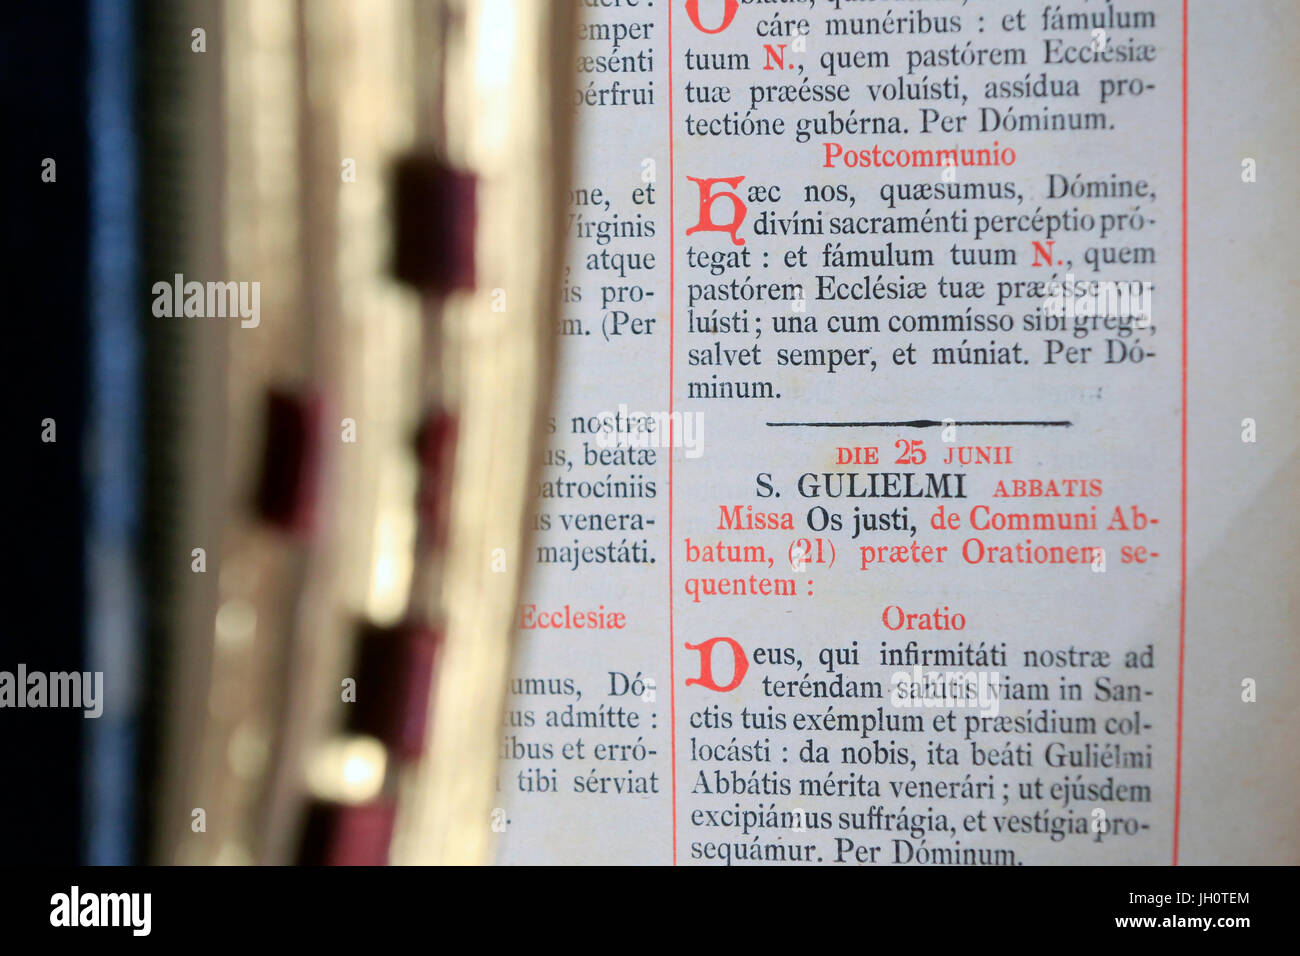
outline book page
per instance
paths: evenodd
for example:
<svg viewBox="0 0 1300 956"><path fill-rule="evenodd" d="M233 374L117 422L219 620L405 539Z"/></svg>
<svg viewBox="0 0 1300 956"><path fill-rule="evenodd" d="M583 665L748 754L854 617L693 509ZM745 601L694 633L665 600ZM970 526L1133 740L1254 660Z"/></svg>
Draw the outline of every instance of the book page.
<svg viewBox="0 0 1300 956"><path fill-rule="evenodd" d="M577 158L569 197L558 389L534 511L516 658L500 745L498 856L501 863L967 865L1294 863L1300 858L1294 739L1296 502L1291 251L1296 245L1291 36L1297 13L1290 3L951 2L611 0L583 5L573 83Z"/></svg>

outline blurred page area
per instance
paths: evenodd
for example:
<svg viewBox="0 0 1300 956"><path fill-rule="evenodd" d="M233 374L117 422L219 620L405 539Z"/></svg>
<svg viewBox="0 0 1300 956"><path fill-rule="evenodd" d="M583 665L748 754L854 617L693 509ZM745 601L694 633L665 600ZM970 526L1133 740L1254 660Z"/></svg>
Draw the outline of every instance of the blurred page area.
<svg viewBox="0 0 1300 956"><path fill-rule="evenodd" d="M576 10L517 0L227 0L168 2L90 0L49 9L27 4L6 13L3 63L15 201L4 231L20 309L32 317L15 352L24 436L16 524L20 542L3 669L48 689L3 714L3 740L15 779L2 810L16 833L0 854L10 862L220 864L486 862L492 838L493 776L525 526L525 496L549 399L569 143L552 64L567 61Z"/></svg>

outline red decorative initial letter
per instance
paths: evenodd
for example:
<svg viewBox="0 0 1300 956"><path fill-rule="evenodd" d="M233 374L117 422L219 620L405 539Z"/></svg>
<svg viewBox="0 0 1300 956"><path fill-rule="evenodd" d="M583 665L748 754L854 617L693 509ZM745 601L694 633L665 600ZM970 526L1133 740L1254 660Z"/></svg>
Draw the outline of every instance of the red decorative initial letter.
<svg viewBox="0 0 1300 956"><path fill-rule="evenodd" d="M726 692L733 690L740 685L748 668L748 660L741 645L730 637L716 637L697 644L685 643L687 650L697 650L701 656L699 678L688 678L684 681L687 686L698 684L715 691ZM721 642L729 646L733 656L733 674L730 683L725 686L718 685L712 675L712 656L714 646Z"/></svg>
<svg viewBox="0 0 1300 956"><path fill-rule="evenodd" d="M707 29L701 23L699 15L699 0L686 0L685 7L688 16L696 27L701 31L708 34L715 34L720 33L728 27L739 9L739 0L725 0L724 7L724 13L721 25L714 29Z"/></svg>
<svg viewBox="0 0 1300 956"><path fill-rule="evenodd" d="M724 191L711 195L712 185L721 182L735 189L743 181L744 177L702 179L688 176L688 180L696 183L700 191L699 221L696 225L686 230L686 235L701 231L720 231L727 232L735 245L744 245L746 240L737 237L737 232L745 217L747 209L746 205L734 192ZM733 213L732 220L728 223L715 223L711 217L711 209L714 202L725 198L732 203Z"/></svg>

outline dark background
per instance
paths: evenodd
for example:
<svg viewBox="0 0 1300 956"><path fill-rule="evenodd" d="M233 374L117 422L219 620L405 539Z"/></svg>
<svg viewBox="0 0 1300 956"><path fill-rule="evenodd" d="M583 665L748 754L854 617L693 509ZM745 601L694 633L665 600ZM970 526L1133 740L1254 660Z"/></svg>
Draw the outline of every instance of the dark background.
<svg viewBox="0 0 1300 956"><path fill-rule="evenodd" d="M87 100L87 3L5 3L0 20L0 100L3 104L5 205L3 251L7 337L7 388L16 400L6 417L7 449L17 451L8 470L16 482L5 496L7 541L3 592L7 613L0 628L0 670L14 671L18 662L43 672L86 669L86 496L82 466L88 391L89 214ZM0 709L0 862L74 863L82 859L85 780L83 737L87 722L76 709ZM43 158L57 159L57 183L41 182ZM41 442L41 421L56 419L57 442Z"/></svg>

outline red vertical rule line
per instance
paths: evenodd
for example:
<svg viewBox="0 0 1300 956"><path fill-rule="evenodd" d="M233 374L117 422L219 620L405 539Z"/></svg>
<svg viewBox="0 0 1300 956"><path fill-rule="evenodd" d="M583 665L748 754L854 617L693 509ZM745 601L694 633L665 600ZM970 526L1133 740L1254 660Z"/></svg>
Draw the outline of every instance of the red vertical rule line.
<svg viewBox="0 0 1300 956"><path fill-rule="evenodd" d="M1182 304L1182 381L1181 446L1182 465L1181 488L1180 591L1176 771L1174 802L1172 865L1178 866L1180 824L1184 694L1184 671L1186 632L1187 561L1187 520L1188 390L1187 386L1188 370L1188 0L1183 0L1182 127L1182 259L1181 276Z"/></svg>
<svg viewBox="0 0 1300 956"><path fill-rule="evenodd" d="M669 255L669 385L668 408L670 423L674 409L675 375L675 174L673 90L672 2L668 2L668 67L669 225L670 250ZM670 693L670 730L672 829L672 864L677 866L677 777L676 754L674 592L673 566L674 488L673 482L675 450L670 445L669 451L668 508L668 582Z"/></svg>

